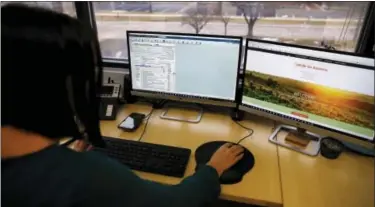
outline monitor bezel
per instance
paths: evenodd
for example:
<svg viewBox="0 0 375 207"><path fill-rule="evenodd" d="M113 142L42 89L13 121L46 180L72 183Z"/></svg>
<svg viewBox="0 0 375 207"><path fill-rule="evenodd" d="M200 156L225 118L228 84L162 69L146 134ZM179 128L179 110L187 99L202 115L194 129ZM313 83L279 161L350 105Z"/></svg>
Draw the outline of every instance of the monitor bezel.
<svg viewBox="0 0 375 207"><path fill-rule="evenodd" d="M127 41L127 48L129 65L130 85L130 91L132 95L136 96L152 98L188 102L207 104L222 106L231 107L237 107L237 100L238 92L240 87L239 82L240 78L241 62L243 42L243 38L239 36L229 36L219 35L199 34L187 33L167 32L145 31L131 30L127 30L126 33ZM160 92L147 90L135 89L133 87L131 58L130 55L129 34L142 34L142 33L146 34L167 35L173 35L199 37L208 37L219 38L232 39L239 40L239 54L238 58L237 69L236 84L234 94L234 99L232 100L222 98L216 98L199 96L195 96L180 94L165 92Z"/></svg>
<svg viewBox="0 0 375 207"><path fill-rule="evenodd" d="M248 41L252 41L261 43L265 43L283 46L297 48L310 50L315 51L326 52L336 54L347 55L357 57L368 58L373 59L373 57L371 55L367 56L362 54L352 53L344 51L333 50L329 50L321 48L315 47L310 47L302 45L292 44L267 40L263 40L251 38L246 38L246 48L248 44Z"/></svg>
<svg viewBox="0 0 375 207"><path fill-rule="evenodd" d="M312 48L303 46L286 44L287 43L272 42L274 41L257 40L250 38L246 38L246 41L244 55L244 59L243 78L241 88L241 95L239 99L239 110L259 115L291 125L300 128L326 136L337 137L349 138L353 138L370 143L375 144L375 133L371 140L363 137L344 132L324 126L306 121L296 118L281 114L280 113L271 111L254 106L243 103L243 93L245 81L246 66L247 62L248 44L249 40L256 42L268 43L278 45L287 46L305 49L312 50L316 50L326 52L333 52L331 51L327 51L323 49L317 48ZM347 53L342 51L340 54L369 58L369 57L356 54ZM321 57L316 59L322 59ZM370 70L375 70L373 69L367 69Z"/></svg>

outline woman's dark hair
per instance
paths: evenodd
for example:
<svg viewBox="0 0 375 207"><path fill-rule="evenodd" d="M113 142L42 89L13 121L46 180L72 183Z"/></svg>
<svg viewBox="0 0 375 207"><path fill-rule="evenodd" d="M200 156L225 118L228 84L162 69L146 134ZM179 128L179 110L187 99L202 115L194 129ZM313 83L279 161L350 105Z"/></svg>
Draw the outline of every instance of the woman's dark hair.
<svg viewBox="0 0 375 207"><path fill-rule="evenodd" d="M2 63L1 88L2 104L1 108L2 114L1 118L2 126L8 125L25 130L37 133L51 138L72 137L76 138L86 136L97 145L101 140L98 113L98 100L96 96L96 92L102 81L102 66L101 57L96 35L89 26L85 25L78 20L65 14L57 13L50 10L15 4L7 4L1 8L1 57Z"/></svg>

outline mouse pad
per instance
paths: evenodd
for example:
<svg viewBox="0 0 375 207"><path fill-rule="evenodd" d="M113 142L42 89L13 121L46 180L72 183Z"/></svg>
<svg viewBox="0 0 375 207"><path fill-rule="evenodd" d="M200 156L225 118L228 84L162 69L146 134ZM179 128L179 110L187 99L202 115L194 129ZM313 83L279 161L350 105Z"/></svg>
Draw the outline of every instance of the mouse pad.
<svg viewBox="0 0 375 207"><path fill-rule="evenodd" d="M196 169L197 171L197 167L202 164L206 164L210 159L212 155L219 147L225 143L228 143L225 141L215 141L213 142L209 142L204 144L199 147L198 148L195 153L195 159L197 164ZM244 155L242 159L229 169L226 171L230 171L233 170L242 174L246 173L252 169L255 163L254 157L252 153L244 147ZM236 143L231 143L234 144Z"/></svg>

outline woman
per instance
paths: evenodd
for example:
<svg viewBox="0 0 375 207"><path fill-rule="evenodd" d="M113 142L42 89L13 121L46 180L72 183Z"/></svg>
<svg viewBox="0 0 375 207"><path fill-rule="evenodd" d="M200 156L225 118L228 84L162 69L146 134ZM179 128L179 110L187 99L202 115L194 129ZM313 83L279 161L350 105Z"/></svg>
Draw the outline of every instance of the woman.
<svg viewBox="0 0 375 207"><path fill-rule="evenodd" d="M237 146L223 145L212 157L210 161L193 175L185 179L178 185L168 186L144 180L135 175L129 168L115 161L90 151L77 152L57 144L60 139L66 137L88 137L92 140L100 140L100 132L98 116L98 102L95 95L100 83L102 70L100 53L94 47L98 45L97 39L91 30L74 18L47 10L19 5L6 5L1 8L2 68L1 84L2 106L1 156L2 160L2 205L7 206L152 206L190 207L206 205L218 198L220 191L219 176L241 158L243 149Z"/></svg>

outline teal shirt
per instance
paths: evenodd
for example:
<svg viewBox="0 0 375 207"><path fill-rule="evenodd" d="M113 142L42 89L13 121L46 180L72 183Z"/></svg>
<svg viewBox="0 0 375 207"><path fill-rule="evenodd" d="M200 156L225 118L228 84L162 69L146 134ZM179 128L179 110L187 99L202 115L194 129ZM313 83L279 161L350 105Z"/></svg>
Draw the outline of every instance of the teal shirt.
<svg viewBox="0 0 375 207"><path fill-rule="evenodd" d="M25 206L29 207L44 206L94 206L107 207L116 206L127 207L134 206L141 207L145 206L166 207L194 207L203 206L216 200L220 193L220 185L217 171L209 166L202 167L193 175L184 179L179 185L165 185L141 179L127 167L116 161L94 152L76 152L64 147L54 145L36 153L16 158L2 160L1 197L3 206Z"/></svg>

